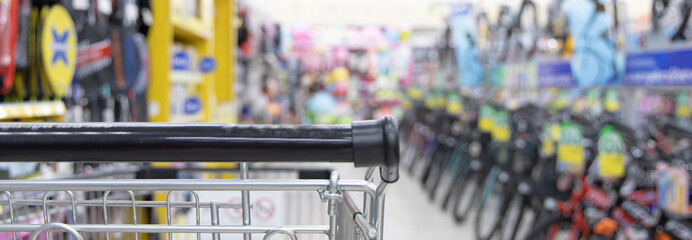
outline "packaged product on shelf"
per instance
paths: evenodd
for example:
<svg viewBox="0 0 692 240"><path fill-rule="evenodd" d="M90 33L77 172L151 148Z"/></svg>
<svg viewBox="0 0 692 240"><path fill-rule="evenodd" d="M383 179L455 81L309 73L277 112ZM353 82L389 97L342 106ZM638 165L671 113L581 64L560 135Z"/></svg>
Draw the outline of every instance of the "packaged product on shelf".
<svg viewBox="0 0 692 240"><path fill-rule="evenodd" d="M0 19L5 19L0 21L0 35L5 36L0 39L0 94L6 94L11 90L14 80L15 71L16 53L18 26L18 19L20 4L19 6L20 0L2 0L0 3Z"/></svg>

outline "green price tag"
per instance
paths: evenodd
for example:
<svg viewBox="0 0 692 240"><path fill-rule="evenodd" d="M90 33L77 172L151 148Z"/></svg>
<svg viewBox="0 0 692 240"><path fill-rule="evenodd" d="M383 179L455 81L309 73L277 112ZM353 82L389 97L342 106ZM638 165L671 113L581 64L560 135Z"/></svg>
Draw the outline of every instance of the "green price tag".
<svg viewBox="0 0 692 240"><path fill-rule="evenodd" d="M460 115L463 111L463 105L460 97L456 94L449 94L447 95L446 104L446 110L448 114L453 115Z"/></svg>
<svg viewBox="0 0 692 240"><path fill-rule="evenodd" d="M605 102L604 106L605 110L612 113L615 112L619 111L620 107L618 93L617 91L613 89L608 89L604 94L604 102Z"/></svg>
<svg viewBox="0 0 692 240"><path fill-rule="evenodd" d="M582 174L584 167L584 149L581 143L583 139L583 134L580 126L569 122L565 122L560 125L560 134L558 142L557 157L558 165L557 163L558 171L563 172L567 172L579 175Z"/></svg>
<svg viewBox="0 0 692 240"><path fill-rule="evenodd" d="M607 124L600 132L597 147L598 145L598 172L601 177L622 178L625 173L625 143L622 135L611 126Z"/></svg>
<svg viewBox="0 0 692 240"><path fill-rule="evenodd" d="M545 124L542 129L541 142L541 154L545 157L551 157L555 155L555 139L553 136L553 126L557 124Z"/></svg>
<svg viewBox="0 0 692 240"><path fill-rule="evenodd" d="M495 141L502 142L507 142L510 140L511 134L509 120L510 122L510 116L509 112L502 110L497 110L493 115L493 127L491 133L492 137Z"/></svg>
<svg viewBox="0 0 692 240"><path fill-rule="evenodd" d="M488 105L482 105L479 110L479 114L478 127L481 131L485 133L489 133L492 131L494 123L493 122L494 109L492 106Z"/></svg>
<svg viewBox="0 0 692 240"><path fill-rule="evenodd" d="M690 116L690 111L689 92L687 91L681 91L676 97L676 116L679 118L689 118Z"/></svg>

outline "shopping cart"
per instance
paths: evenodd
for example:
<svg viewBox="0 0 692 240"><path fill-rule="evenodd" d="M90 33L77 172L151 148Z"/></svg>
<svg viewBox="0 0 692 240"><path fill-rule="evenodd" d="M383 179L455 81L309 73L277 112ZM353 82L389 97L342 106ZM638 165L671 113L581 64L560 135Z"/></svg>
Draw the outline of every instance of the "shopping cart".
<svg viewBox="0 0 692 240"><path fill-rule="evenodd" d="M299 234L325 235L330 239L383 239L384 198L386 186L398 180L398 162L399 154L396 124L390 116L379 120L354 122L350 125L314 126L203 124L126 123L0 123L0 161L27 162L240 162L240 179L219 180L195 179L158 180L126 179L93 180L89 179L67 180L0 180L0 190L7 200L0 200L9 210L9 223L0 223L0 232L11 232L14 239L23 239L28 234L28 239L51 238L56 232L68 235L74 239L84 239L82 233L107 233L106 238L122 239L127 238L139 239L144 234L163 234L172 240L174 233L194 234L198 240L208 236L212 239L221 239L221 234L242 234L244 239L251 239L253 233L264 234L263 239L273 239L274 235L296 240ZM298 191L317 192L320 199L327 204L328 225L257 226L251 224L250 191ZM338 172L332 172L328 180L248 179L248 162L353 162L356 167L368 167L365 178L361 180L340 180ZM142 208L166 209L167 224L139 224L136 209ZM200 201L198 193L208 191L241 192L241 202L237 204L218 201ZM41 211L44 218L39 222L21 222L14 217L17 206L30 206ZM128 207L132 209L131 219L118 224L109 224L108 210L112 207ZM91 223L89 219L78 219L80 207L98 207L102 207L103 223ZM219 222L220 209L239 209L242 215L242 222L238 224L224 224ZM172 218L178 209L188 209L193 212L195 224L176 225ZM167 193L165 201L138 200L137 193L162 191ZM58 208L70 208L72 215L52 222L50 211ZM83 200L78 198L76 192L102 192L101 200ZM350 192L363 192L362 211L350 196ZM174 192L189 192L192 198L171 200ZM111 193L122 192L130 199L121 200L108 198ZM210 211L209 224L202 224L201 209ZM27 198L25 192L43 192L39 199ZM379 166L381 181L374 181L373 174Z"/></svg>

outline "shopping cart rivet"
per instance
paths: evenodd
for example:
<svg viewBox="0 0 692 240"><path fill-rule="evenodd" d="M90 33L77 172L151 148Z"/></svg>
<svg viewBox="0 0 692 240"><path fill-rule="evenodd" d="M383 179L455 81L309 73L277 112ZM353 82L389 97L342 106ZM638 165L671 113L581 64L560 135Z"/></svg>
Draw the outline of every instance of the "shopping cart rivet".
<svg viewBox="0 0 692 240"><path fill-rule="evenodd" d="M377 231L373 229L370 229L367 234L369 239L374 239L376 236L377 235Z"/></svg>

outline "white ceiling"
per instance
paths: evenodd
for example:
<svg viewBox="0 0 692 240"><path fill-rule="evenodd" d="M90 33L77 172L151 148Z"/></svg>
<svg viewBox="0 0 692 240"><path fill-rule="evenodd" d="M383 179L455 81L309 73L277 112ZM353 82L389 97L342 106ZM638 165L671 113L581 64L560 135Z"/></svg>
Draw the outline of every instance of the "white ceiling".
<svg viewBox="0 0 692 240"><path fill-rule="evenodd" d="M281 23L292 24L354 25L391 25L406 26L414 28L438 29L444 26L444 20L449 13L449 7L451 3L471 2L476 6L486 10L489 18L493 19L497 12L498 4L507 4L514 8L518 8L522 0L238 0L244 3L250 5L253 10L258 11L276 21ZM618 6L626 5L627 14L638 14L647 13L651 5L651 0L618 0ZM555 0L534 0L539 10L539 21L544 23L547 14L545 12L548 4Z"/></svg>
<svg viewBox="0 0 692 240"><path fill-rule="evenodd" d="M437 1L425 0L245 0L246 4L279 22L290 24L360 25L392 25L407 26L417 28L436 28L443 25L446 8L441 6L447 6L448 0L441 0Z"/></svg>

